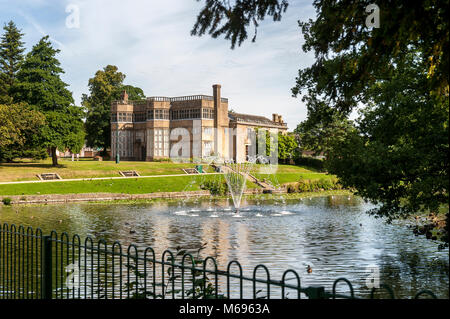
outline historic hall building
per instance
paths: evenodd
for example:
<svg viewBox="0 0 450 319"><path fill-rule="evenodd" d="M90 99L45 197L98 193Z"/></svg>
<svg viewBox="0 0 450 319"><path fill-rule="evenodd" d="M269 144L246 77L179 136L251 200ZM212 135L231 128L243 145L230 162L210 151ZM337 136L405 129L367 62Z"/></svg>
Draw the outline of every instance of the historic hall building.
<svg viewBox="0 0 450 319"><path fill-rule="evenodd" d="M279 114L273 114L272 120L264 117L230 112L228 108L228 99L221 97L221 86L217 84L213 86L213 96L197 95L178 97L149 97L144 100L133 101L129 100L127 93L123 92L121 100L112 102L111 109L111 154L115 157L117 149L122 160L150 161L154 159L168 158L173 144L182 142L187 143L190 151L188 156L199 158L217 154L224 158L240 162L246 161L251 143L250 134L256 128L286 132L288 127ZM180 135L188 133L188 140L184 140Z"/></svg>

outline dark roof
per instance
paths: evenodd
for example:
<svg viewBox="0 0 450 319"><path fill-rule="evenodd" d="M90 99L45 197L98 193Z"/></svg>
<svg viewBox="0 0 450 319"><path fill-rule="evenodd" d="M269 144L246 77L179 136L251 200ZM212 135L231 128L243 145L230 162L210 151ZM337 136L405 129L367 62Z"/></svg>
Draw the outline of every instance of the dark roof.
<svg viewBox="0 0 450 319"><path fill-rule="evenodd" d="M240 122L244 122L251 123L268 125L279 126L283 126L283 124L278 123L271 120L265 117L261 116L237 113L233 112L229 112L228 115L230 120Z"/></svg>

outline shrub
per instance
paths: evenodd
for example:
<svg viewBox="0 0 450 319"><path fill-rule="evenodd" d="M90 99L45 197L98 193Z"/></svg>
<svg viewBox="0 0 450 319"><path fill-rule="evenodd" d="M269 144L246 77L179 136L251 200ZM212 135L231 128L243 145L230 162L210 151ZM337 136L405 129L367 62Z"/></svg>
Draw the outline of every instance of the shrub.
<svg viewBox="0 0 450 319"><path fill-rule="evenodd" d="M3 198L2 201L4 205L11 205L11 198L5 197L7 198Z"/></svg>
<svg viewBox="0 0 450 319"><path fill-rule="evenodd" d="M202 189L210 191L212 195L225 195L228 191L228 187L225 181L219 180L213 179L215 180L208 180L204 182L201 186Z"/></svg>
<svg viewBox="0 0 450 319"><path fill-rule="evenodd" d="M318 187L323 189L326 190L333 190L334 188L334 184L333 180L324 178L321 179L317 181L318 185Z"/></svg>
<svg viewBox="0 0 450 319"><path fill-rule="evenodd" d="M297 188L299 192L306 192L310 191L310 185L309 180L300 180L297 184Z"/></svg>

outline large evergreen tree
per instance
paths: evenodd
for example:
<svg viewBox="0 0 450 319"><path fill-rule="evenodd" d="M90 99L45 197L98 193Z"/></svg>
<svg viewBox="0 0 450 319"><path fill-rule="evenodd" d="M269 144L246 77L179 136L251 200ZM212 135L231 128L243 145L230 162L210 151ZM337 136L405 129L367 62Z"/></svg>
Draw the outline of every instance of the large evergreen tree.
<svg viewBox="0 0 450 319"><path fill-rule="evenodd" d="M10 90L15 82L17 73L23 60L24 44L21 40L23 36L23 34L16 26L12 20L7 24L5 24L3 28L4 32L0 40L0 103L10 104L12 101L10 94Z"/></svg>
<svg viewBox="0 0 450 319"><path fill-rule="evenodd" d="M87 145L91 147L103 148L104 152L111 144L110 108L111 102L119 99L122 91L127 91L130 100L137 100L145 98L144 92L139 88L128 85L124 85L123 82L126 76L122 73L118 71L118 66L108 65L104 69L96 72L94 77L89 80L89 95L83 93L82 100L82 104L87 110L87 114L85 126L87 135Z"/></svg>
<svg viewBox="0 0 450 319"><path fill-rule="evenodd" d="M12 95L15 101L24 102L34 106L46 116L46 124L43 130L43 134L44 145L49 148L51 152L53 166L57 165L56 149L64 150L68 147L73 152L78 152L84 144L84 135L82 118L83 116L82 110L74 105L72 94L67 88L68 85L62 81L60 77L64 72L56 56L59 50L53 48L49 40L49 36L44 36L32 49L27 55L17 75L17 80L12 89Z"/></svg>

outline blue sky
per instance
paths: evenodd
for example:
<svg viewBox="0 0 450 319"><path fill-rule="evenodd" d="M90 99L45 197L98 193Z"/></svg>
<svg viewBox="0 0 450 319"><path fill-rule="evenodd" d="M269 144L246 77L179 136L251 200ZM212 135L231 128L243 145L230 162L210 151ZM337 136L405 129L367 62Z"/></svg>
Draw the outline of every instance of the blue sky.
<svg viewBox="0 0 450 319"><path fill-rule="evenodd" d="M2 25L10 20L14 21L25 34L24 39L27 51L44 35L49 35L55 47L61 50L58 57L65 72L63 80L69 84L77 105L83 93L88 93L87 84L96 71L109 64L118 66L120 71L126 74L125 83L142 88L147 96L176 96L196 94L212 94L212 83L222 84L222 96L229 98L229 107L238 112L261 115L271 118L272 112L281 114L291 130L306 117L306 108L299 98L292 98L290 90L294 85L298 69L311 65L314 59L313 54L302 52L303 38L297 21L315 17L312 1L292 1L281 22L274 23L269 19L260 24L256 44L249 41L231 51L230 42L221 38L213 39L209 36L193 37L189 33L204 2L192 0L131 0L127 1L113 0L67 0L28 0L12 1L0 0L0 21ZM69 15L66 11L67 5L75 5L79 10L79 28L68 28L65 21Z"/></svg>

